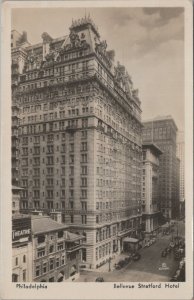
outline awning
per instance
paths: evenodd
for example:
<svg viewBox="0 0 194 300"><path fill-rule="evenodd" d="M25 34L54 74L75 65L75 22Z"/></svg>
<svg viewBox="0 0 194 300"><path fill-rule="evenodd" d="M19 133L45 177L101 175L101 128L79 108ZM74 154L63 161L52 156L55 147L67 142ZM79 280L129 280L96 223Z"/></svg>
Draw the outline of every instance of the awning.
<svg viewBox="0 0 194 300"><path fill-rule="evenodd" d="M140 241L138 239L129 237L127 237L123 239L123 242L133 243L137 243Z"/></svg>
<svg viewBox="0 0 194 300"><path fill-rule="evenodd" d="M76 267L74 266L72 266L70 270L70 275L74 274L76 271Z"/></svg>
<svg viewBox="0 0 194 300"><path fill-rule="evenodd" d="M64 275L60 272L57 277L58 280L64 277Z"/></svg>
<svg viewBox="0 0 194 300"><path fill-rule="evenodd" d="M169 228L169 224L165 224L160 227L162 228Z"/></svg>

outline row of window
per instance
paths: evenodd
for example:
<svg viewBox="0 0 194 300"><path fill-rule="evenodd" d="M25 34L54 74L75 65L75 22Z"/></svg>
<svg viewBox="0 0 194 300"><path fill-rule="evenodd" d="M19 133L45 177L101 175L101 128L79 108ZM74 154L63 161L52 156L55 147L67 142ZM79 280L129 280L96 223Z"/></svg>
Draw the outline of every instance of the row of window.
<svg viewBox="0 0 194 300"><path fill-rule="evenodd" d="M32 164L35 166L40 166L41 162L41 158L39 157L34 157L33 159L29 158L22 158L21 161L21 166L24 167L28 166L28 161L31 166ZM59 163L59 157L56 157L55 161L54 163L54 157L52 156L47 156L45 159L43 156L42 160L42 164L53 165L54 165L55 162L58 163ZM66 159L65 155L62 155L61 158L61 163L64 164L66 163ZM82 151L87 151L87 143L83 143L82 146ZM69 163L74 163L74 155L70 155L69 158ZM84 160L80 162L85 162L85 161L87 158L87 156L82 156L82 160ZM70 148L70 152L74 152L74 148L73 145L75 144L72 144L72 148ZM37 153L36 155L38 155Z"/></svg>
<svg viewBox="0 0 194 300"><path fill-rule="evenodd" d="M29 171L29 175L28 173L28 169L27 168L23 168L22 171L21 175L24 176L31 175L33 173L34 176L39 176L40 174L40 168L34 168L32 172L32 170ZM45 173L45 169L42 169L42 174L45 175L43 174L50 175L48 176L54 175L54 169L56 172L56 174L59 174L59 169L56 169L56 170L52 167L47 167ZM84 165L84 167L82 164L81 169L81 174L79 175L87 175L88 173L88 167ZM74 166L69 166L68 171L69 169L69 174L70 176L74 176ZM67 175L66 174L66 169L65 167L61 167L61 176ZM27 167L28 166L27 161L23 161L26 163L22 165L24 166L22 167Z"/></svg>
<svg viewBox="0 0 194 300"><path fill-rule="evenodd" d="M40 183L42 187L43 186L45 185L45 181L41 181L43 182L41 183L40 179L35 179L32 181L27 179L23 179L22 181L21 179L21 186L24 187L32 186L35 187L40 187ZM54 180L53 178L49 178L47 179L46 180L46 185L49 186L54 186ZM87 177L83 177L82 179L81 177L81 187L87 187ZM74 186L74 178L70 178L69 181L69 186L72 187ZM65 180L63 177L60 182L62 187L65 187ZM56 185L59 185L59 181L57 179L56 181Z"/></svg>
<svg viewBox="0 0 194 300"><path fill-rule="evenodd" d="M17 256L15 259L15 266L18 266L19 264L19 259ZM22 260L23 263L26 263L26 255L23 255Z"/></svg>
<svg viewBox="0 0 194 300"><path fill-rule="evenodd" d="M44 192L41 193L40 190L34 190L32 195L32 192L28 192L27 190L22 190L21 193L21 199L26 199L28 198L28 194L34 198L35 199L40 199L41 195L42 197L46 197L48 199L53 199L56 194L56 197L59 197L59 192L57 192L55 193L52 188L51 190L47 190L46 193ZM80 199L86 199L88 198L87 193L87 189L81 189L80 194ZM47 204L48 208L54 208L54 202L52 201L48 201ZM69 191L69 198L74 198L74 191L75 190L71 189ZM63 198L67 197L66 196L65 190L61 190L60 195Z"/></svg>
<svg viewBox="0 0 194 300"><path fill-rule="evenodd" d="M48 262L46 262L46 261L41 264L43 265L37 265L35 271L35 275L36 277L41 276L41 275L46 273L59 267L65 265L65 255L61 255L63 256L55 258L50 258Z"/></svg>

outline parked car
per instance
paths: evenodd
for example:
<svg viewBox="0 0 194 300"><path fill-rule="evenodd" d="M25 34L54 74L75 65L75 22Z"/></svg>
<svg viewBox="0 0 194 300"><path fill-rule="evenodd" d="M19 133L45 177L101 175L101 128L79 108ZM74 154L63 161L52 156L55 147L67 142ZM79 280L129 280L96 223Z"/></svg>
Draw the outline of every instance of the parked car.
<svg viewBox="0 0 194 300"><path fill-rule="evenodd" d="M125 266L126 264L125 260L121 260L117 263L119 264L121 268Z"/></svg>
<svg viewBox="0 0 194 300"><path fill-rule="evenodd" d="M95 281L96 282L104 282L104 278L102 277L97 277Z"/></svg>
<svg viewBox="0 0 194 300"><path fill-rule="evenodd" d="M121 267L117 262L114 266L116 270L120 270L121 268Z"/></svg>
<svg viewBox="0 0 194 300"><path fill-rule="evenodd" d="M165 250L163 250L161 254L162 257L166 257L167 255L167 251Z"/></svg>
<svg viewBox="0 0 194 300"><path fill-rule="evenodd" d="M141 256L138 252L134 254L133 257L133 261L138 261L141 257Z"/></svg>

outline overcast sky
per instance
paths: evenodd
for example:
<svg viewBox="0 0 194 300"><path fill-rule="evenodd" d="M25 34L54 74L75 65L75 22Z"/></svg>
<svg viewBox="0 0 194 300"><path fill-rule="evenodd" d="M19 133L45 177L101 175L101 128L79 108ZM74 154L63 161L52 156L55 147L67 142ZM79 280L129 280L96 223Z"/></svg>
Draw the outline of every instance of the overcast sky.
<svg viewBox="0 0 194 300"><path fill-rule="evenodd" d="M114 49L116 53L116 60L125 65L134 82L134 87L139 89L139 94L143 111L142 116L143 120L155 117L159 115L172 115L179 129L183 131L184 125L184 12L183 8L168 7L170 8L86 8L73 9L62 8L14 9L12 16L12 29L16 29L20 32L27 31L28 39L32 44L41 42L41 34L46 31L54 38L68 34L72 19L82 18L86 14L90 13L91 17L98 27L102 40L106 40L108 45L108 49Z"/></svg>

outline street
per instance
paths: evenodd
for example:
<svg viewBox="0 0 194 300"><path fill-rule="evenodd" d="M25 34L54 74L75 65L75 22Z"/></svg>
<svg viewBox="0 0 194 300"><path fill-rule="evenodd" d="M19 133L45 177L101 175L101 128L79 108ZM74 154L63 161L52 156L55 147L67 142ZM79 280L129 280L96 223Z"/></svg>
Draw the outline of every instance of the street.
<svg viewBox="0 0 194 300"><path fill-rule="evenodd" d="M165 257L161 257L162 250L168 246L171 239L171 235L167 235L158 237L156 243L152 245L148 248L140 249L141 259L136 262L133 261L120 270L112 270L111 272L105 271L107 272L91 271L82 271L80 278L75 281L82 282L88 282L95 281L96 278L100 276L104 278L105 282L146 282L162 282L169 281L175 272L178 266L178 262L174 260L174 256L172 252ZM184 223L179 221L178 228L180 234L184 237ZM111 265L111 269L113 269L113 265Z"/></svg>

